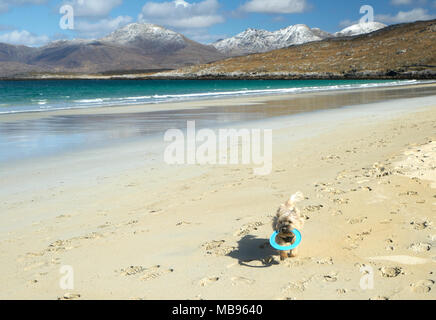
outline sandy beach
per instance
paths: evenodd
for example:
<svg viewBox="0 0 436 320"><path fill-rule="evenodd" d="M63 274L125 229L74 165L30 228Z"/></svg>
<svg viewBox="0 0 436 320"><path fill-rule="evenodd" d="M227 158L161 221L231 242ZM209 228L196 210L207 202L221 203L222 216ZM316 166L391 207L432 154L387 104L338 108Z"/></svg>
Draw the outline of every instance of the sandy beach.
<svg viewBox="0 0 436 320"><path fill-rule="evenodd" d="M273 169L270 175L255 176L251 165L168 165L162 161L163 138L157 134L152 142L136 141L94 150L83 150L33 161L2 164L0 172L0 211L2 222L0 229L0 299L378 299L436 299L436 231L435 226L436 200L436 87L429 84L421 94L413 87L358 92L359 98L334 100L338 93L302 95L297 100L286 96L236 99L154 106L156 113L177 107L187 120L201 108L218 107L228 114L232 112L252 113L244 118L235 115L235 122L225 124L239 128L269 128L273 130ZM267 241L272 233L271 223L277 207L296 191L302 191L306 199L298 205L306 219L299 256L282 262ZM130 107L58 112L49 116L108 114L114 117L139 110ZM49 114L31 113L0 117L3 123L43 118ZM60 287L65 266L74 271L74 289L67 290ZM361 286L362 279L369 276L374 280L371 288ZM397 90L395 100L390 90Z"/></svg>

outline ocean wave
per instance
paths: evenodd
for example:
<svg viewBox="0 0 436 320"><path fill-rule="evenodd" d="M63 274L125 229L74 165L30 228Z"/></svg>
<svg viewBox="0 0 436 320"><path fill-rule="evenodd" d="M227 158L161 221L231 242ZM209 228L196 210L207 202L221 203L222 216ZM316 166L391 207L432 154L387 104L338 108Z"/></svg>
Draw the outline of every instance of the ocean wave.
<svg viewBox="0 0 436 320"><path fill-rule="evenodd" d="M72 102L79 103L99 103L103 102L109 98L96 98L94 99L87 99L75 100Z"/></svg>
<svg viewBox="0 0 436 320"><path fill-rule="evenodd" d="M270 87L265 87L265 89L253 89L245 88L237 90L219 91L212 90L207 92L203 92L179 94L162 94L138 96L116 97L102 97L74 100L70 102L68 101L58 105L50 104L50 106L45 105L49 102L45 99L39 99L32 101L37 103L37 105L24 106L20 108L14 107L6 107L0 111L0 114L4 114L30 112L38 112L58 110L64 110L103 107L116 106L122 106L144 104L155 104L169 102L198 100L229 97L270 95L281 94L291 94L328 91L334 91L349 90L365 88L390 87L401 86L424 83L433 83L436 81L404 80L396 80L398 81L349 84L341 84L325 86L278 88L274 89Z"/></svg>
<svg viewBox="0 0 436 320"><path fill-rule="evenodd" d="M175 94L157 95L151 96L155 99L185 99L207 97L233 96L248 95L282 94L306 92L323 91L345 90L352 89L382 87L387 87L403 85L408 85L420 83L418 80L401 80L403 81L398 81L383 83L348 84L339 85L323 86L301 87L269 89L271 88L261 89L250 89L230 91L211 92L180 94Z"/></svg>

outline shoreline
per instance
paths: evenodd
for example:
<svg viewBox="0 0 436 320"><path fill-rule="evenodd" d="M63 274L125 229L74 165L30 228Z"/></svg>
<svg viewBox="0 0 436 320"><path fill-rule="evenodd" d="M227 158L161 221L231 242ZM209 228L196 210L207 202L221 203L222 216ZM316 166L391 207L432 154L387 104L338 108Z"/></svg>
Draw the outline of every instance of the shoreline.
<svg viewBox="0 0 436 320"><path fill-rule="evenodd" d="M392 90L432 88L436 88L436 83L423 84L412 84L384 86L371 88L343 89L296 93L283 93L259 95L226 97L206 99L201 99L144 104L120 106L115 105L111 106L76 108L42 111L27 111L12 113L0 113L0 122L23 120L53 116L76 115L109 114L134 113L182 110L187 110L201 108L215 107L223 105L228 106L266 104L277 101L314 96L345 94L350 94L360 92L375 92Z"/></svg>
<svg viewBox="0 0 436 320"><path fill-rule="evenodd" d="M234 72L224 73L198 74L192 73L178 74L177 72L184 69L170 69L169 70L143 73L139 72L133 73L123 73L89 74L85 73L81 74L58 74L42 73L35 75L30 75L16 76L0 78L0 81L20 81L75 80L408 80L412 79L421 80L436 80L436 72L431 68L418 71L396 71L392 70L384 72L370 71L366 71L347 73L324 72L316 74L312 73L272 72L247 73L241 72L237 74ZM209 64L223 62L219 60L208 63ZM185 68L195 68L196 64Z"/></svg>
<svg viewBox="0 0 436 320"><path fill-rule="evenodd" d="M361 77L355 74L349 76L345 75L332 75L328 74L316 76L309 74L305 75L301 74L296 75L290 74L286 76L282 74L277 75L271 74L251 75L251 74L235 76L231 74L213 75L205 75L201 76L197 75L187 76L188 75L176 76L156 76L152 74L140 75L140 76L132 74L122 75L79 75L75 76L53 75L47 76L43 75L38 77L24 77L0 78L0 81L36 81L59 80L118 80L407 80L411 79L422 80L436 80L435 72L432 70L425 70L421 72L416 72L398 73L394 75L374 73L363 73Z"/></svg>
<svg viewBox="0 0 436 320"><path fill-rule="evenodd" d="M9 152L0 154L0 164L5 165L12 162L28 162L34 159L40 161L60 155L89 150L104 150L112 145L120 147L139 141L145 141L154 136L161 137L166 130L186 127L186 120L196 121L198 128L233 127L241 125L248 126L269 122L274 126L274 119L284 119L289 116L301 115L305 117L315 112L337 109L338 118L342 117L341 107L351 109L355 106L379 103L391 100L401 103L401 99L425 98L435 94L436 83L395 87L353 90L331 91L308 93L213 99L133 106L88 108L84 109L65 110L8 114L0 116L0 148Z"/></svg>

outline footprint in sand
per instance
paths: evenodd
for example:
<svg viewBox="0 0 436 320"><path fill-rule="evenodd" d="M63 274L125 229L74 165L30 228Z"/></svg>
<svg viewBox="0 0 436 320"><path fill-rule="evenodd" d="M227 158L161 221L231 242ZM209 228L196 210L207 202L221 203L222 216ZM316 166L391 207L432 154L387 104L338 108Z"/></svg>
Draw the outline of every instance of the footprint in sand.
<svg viewBox="0 0 436 320"><path fill-rule="evenodd" d="M334 203L339 205L348 204L350 200L345 198L336 198L332 200Z"/></svg>
<svg viewBox="0 0 436 320"><path fill-rule="evenodd" d="M388 251L394 251L395 249L394 240L389 238L390 239L386 239L385 241L387 244L388 245L384 248Z"/></svg>
<svg viewBox="0 0 436 320"><path fill-rule="evenodd" d="M382 220L378 223L383 224L388 224L392 223L393 220L391 219L386 219Z"/></svg>
<svg viewBox="0 0 436 320"><path fill-rule="evenodd" d="M326 282L337 282L338 278L338 273L333 272L329 274L323 276L323 281Z"/></svg>
<svg viewBox="0 0 436 320"><path fill-rule="evenodd" d="M431 244L427 243L420 242L418 243L414 243L410 245L408 249L413 251L416 252L426 252L431 250L432 246Z"/></svg>
<svg viewBox="0 0 436 320"><path fill-rule="evenodd" d="M105 224L101 225L100 225L96 228L102 229L111 227L111 222L106 222Z"/></svg>
<svg viewBox="0 0 436 320"><path fill-rule="evenodd" d="M337 155L328 155L326 156L322 156L321 159L323 161L325 161L330 162L327 160L337 160L341 159L341 157Z"/></svg>
<svg viewBox="0 0 436 320"><path fill-rule="evenodd" d="M286 265L286 266L291 268L298 267L305 265L310 262L311 262L312 259L310 258L302 258L296 257L298 258L288 259L282 262L282 264Z"/></svg>
<svg viewBox="0 0 436 320"><path fill-rule="evenodd" d="M139 223L139 220L131 220L123 224L125 226L131 226L135 225Z"/></svg>
<svg viewBox="0 0 436 320"><path fill-rule="evenodd" d="M81 296L80 294L72 293L68 293L64 294L64 296L58 298L58 300L74 300L80 298Z"/></svg>
<svg viewBox="0 0 436 320"><path fill-rule="evenodd" d="M400 275L404 275L405 274L404 270L400 267L382 267L378 270L380 271L382 276L386 278L394 278Z"/></svg>
<svg viewBox="0 0 436 320"><path fill-rule="evenodd" d="M244 236L245 236L249 234L253 231L259 230L257 229L265 224L262 222L254 222L252 223L246 224L239 228L241 229L234 233L234 236L239 236L237 237Z"/></svg>
<svg viewBox="0 0 436 320"><path fill-rule="evenodd" d="M303 211L312 213L315 212L320 211L324 206L320 204L321 205L310 205L303 208Z"/></svg>
<svg viewBox="0 0 436 320"><path fill-rule="evenodd" d="M51 252L57 252L67 250L67 248L70 248L71 246L72 241L70 240L57 240L49 245L49 247L44 251Z"/></svg>
<svg viewBox="0 0 436 320"><path fill-rule="evenodd" d="M422 219L424 220L414 220L410 222L410 226L411 224L415 230L424 230L428 228L432 225L432 223L431 221L427 219Z"/></svg>
<svg viewBox="0 0 436 320"><path fill-rule="evenodd" d="M174 269L168 268L170 269L165 269L163 268L159 265L155 265L155 266L147 268L142 266L131 266L127 268L123 269L120 270L121 275L128 276L136 276L141 275L140 280L146 281L154 279L159 277L165 274L174 272Z"/></svg>
<svg viewBox="0 0 436 320"><path fill-rule="evenodd" d="M344 213L340 210L334 209L329 209L329 213L333 216L342 216L343 214Z"/></svg>
<svg viewBox="0 0 436 320"><path fill-rule="evenodd" d="M346 294L347 292L347 290L345 289L337 289L336 291L338 295Z"/></svg>
<svg viewBox="0 0 436 320"><path fill-rule="evenodd" d="M39 268L47 266L51 263L47 261L40 261L42 262L37 262L29 265L23 268L24 271L28 271Z"/></svg>
<svg viewBox="0 0 436 320"><path fill-rule="evenodd" d="M207 252L205 253L209 255L224 256L228 254L236 249L236 247L230 246L225 246L225 240L220 240L218 241L214 241L208 242L202 245L202 248Z"/></svg>
<svg viewBox="0 0 436 320"><path fill-rule="evenodd" d="M235 286L240 284L249 285L253 285L255 282L255 280L246 278L244 277L233 277L232 279L231 277L232 285Z"/></svg>
<svg viewBox="0 0 436 320"><path fill-rule="evenodd" d="M287 284L283 289L282 287L282 292L286 294L286 295L298 292L301 293L305 291L310 283L313 279L315 277L312 277L308 279L304 278L302 280L295 282L291 282Z"/></svg>
<svg viewBox="0 0 436 320"><path fill-rule="evenodd" d="M27 254L26 252L26 257L32 258L33 257L39 257L44 255L44 252L28 252Z"/></svg>
<svg viewBox="0 0 436 320"><path fill-rule="evenodd" d="M384 296L383 296L376 296L371 298L368 300L383 301L389 300L389 298Z"/></svg>
<svg viewBox="0 0 436 320"><path fill-rule="evenodd" d="M360 245L360 243L364 241L367 236L371 235L372 231L372 229L368 229L360 233L353 235L348 234L346 237L345 241L348 243L348 246L344 247L344 249L349 250L357 249Z"/></svg>
<svg viewBox="0 0 436 320"><path fill-rule="evenodd" d="M414 191L406 191L408 192L400 193L399 196L418 196L419 194L418 192Z"/></svg>
<svg viewBox="0 0 436 320"><path fill-rule="evenodd" d="M65 219L73 217L69 214L62 214L58 216L57 215L56 219Z"/></svg>
<svg viewBox="0 0 436 320"><path fill-rule="evenodd" d="M332 257L329 257L325 258L321 258L317 260L316 261L317 264L324 265L332 265L334 264L333 259Z"/></svg>
<svg viewBox="0 0 436 320"><path fill-rule="evenodd" d="M123 269L120 270L120 273L125 276L129 276L136 275L140 273L141 273L147 269L141 266L130 266L130 267Z"/></svg>
<svg viewBox="0 0 436 320"><path fill-rule="evenodd" d="M430 292L435 283L435 281L431 280L422 280L420 281L419 281L410 285L412 292L416 293L417 294L425 294Z"/></svg>
<svg viewBox="0 0 436 320"><path fill-rule="evenodd" d="M216 282L221 278L213 276L215 277L207 277L202 279L197 283L201 286L204 287Z"/></svg>
<svg viewBox="0 0 436 320"><path fill-rule="evenodd" d="M369 218L365 217L358 217L356 218L351 218L347 220L347 223L350 224L360 224L364 222Z"/></svg>
<svg viewBox="0 0 436 320"><path fill-rule="evenodd" d="M341 195L347 193L343 190L332 187L324 187L319 190L319 192L321 192L326 193L328 197L331 196L336 196Z"/></svg>
<svg viewBox="0 0 436 320"><path fill-rule="evenodd" d="M190 222L182 221L178 223L175 225L177 226L190 225L192 223Z"/></svg>
<svg viewBox="0 0 436 320"><path fill-rule="evenodd" d="M80 242L83 240L92 240L97 239L104 238L105 235L101 233L96 232L92 232L83 236L74 237L70 239L64 240L58 240L50 244L44 251L44 253L56 253L70 250L75 248L79 246Z"/></svg>
<svg viewBox="0 0 436 320"><path fill-rule="evenodd" d="M159 265L155 265L157 266L154 266L145 270L145 274L140 277L140 280L145 281L153 280L166 274L174 272L174 269L170 268L171 269L164 269Z"/></svg>

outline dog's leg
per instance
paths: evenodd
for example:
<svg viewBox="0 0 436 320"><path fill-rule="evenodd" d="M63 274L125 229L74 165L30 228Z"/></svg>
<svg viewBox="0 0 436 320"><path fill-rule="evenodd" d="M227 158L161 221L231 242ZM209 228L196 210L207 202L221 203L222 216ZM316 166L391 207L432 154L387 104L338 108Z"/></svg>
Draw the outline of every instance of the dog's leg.
<svg viewBox="0 0 436 320"><path fill-rule="evenodd" d="M298 248L296 248L292 250L289 253L289 257L291 257L292 258L297 256L298 254ZM294 244L296 240L295 236L292 241L292 244Z"/></svg>
<svg viewBox="0 0 436 320"><path fill-rule="evenodd" d="M297 248L292 250L291 250L289 254L289 257L297 257L298 253L298 249Z"/></svg>
<svg viewBox="0 0 436 320"><path fill-rule="evenodd" d="M280 260L283 261L287 259L288 257L288 253L290 252L286 251L279 251L280 253ZM279 237L277 237L277 244L279 244L281 246L285 245L285 243L283 239Z"/></svg>

